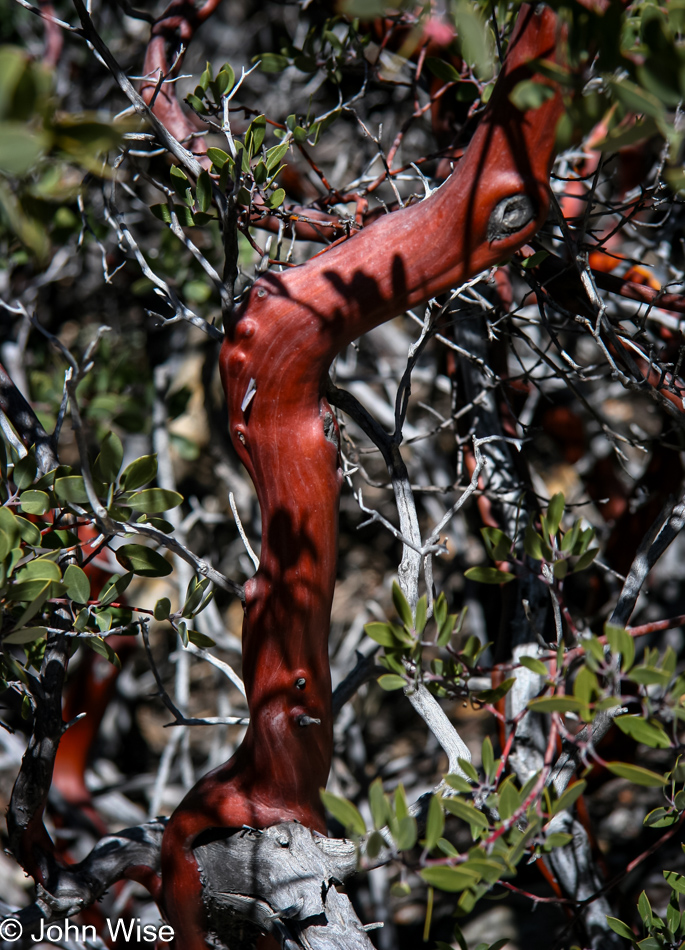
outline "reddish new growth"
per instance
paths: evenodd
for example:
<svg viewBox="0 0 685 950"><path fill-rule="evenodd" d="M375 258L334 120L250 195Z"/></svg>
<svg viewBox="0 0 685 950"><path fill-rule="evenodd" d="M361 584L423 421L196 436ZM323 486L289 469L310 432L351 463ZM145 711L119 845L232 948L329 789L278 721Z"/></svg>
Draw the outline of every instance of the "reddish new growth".
<svg viewBox="0 0 685 950"><path fill-rule="evenodd" d="M251 719L244 741L231 760L199 781L172 815L164 836L162 861L164 906L183 948L201 950L205 947L200 879L192 851L195 836L209 828L265 827L281 820L296 820L316 830L326 831L319 791L326 784L332 753L331 692L327 642L336 563L338 503L341 481L337 425L322 393L331 361L345 346L365 332L502 260L530 239L547 217L549 172L554 153L556 123L563 107L558 89L539 109L521 113L508 99L517 82L531 77L530 60L554 57L558 39L556 18L550 8L523 6L501 75L479 126L455 173L427 200L384 217L344 243L283 274L261 276L226 330L220 363L229 412L231 438L256 487L263 519L261 563L257 574L247 583L243 635L244 676Z"/></svg>

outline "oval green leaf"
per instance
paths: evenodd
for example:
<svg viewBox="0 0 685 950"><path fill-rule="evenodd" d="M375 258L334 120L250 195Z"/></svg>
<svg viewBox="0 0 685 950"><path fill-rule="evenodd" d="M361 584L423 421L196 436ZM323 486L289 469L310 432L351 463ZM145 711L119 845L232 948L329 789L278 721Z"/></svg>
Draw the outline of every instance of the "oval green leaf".
<svg viewBox="0 0 685 950"><path fill-rule="evenodd" d="M148 577L163 577L171 573L173 569L171 564L159 553L143 545L137 544L127 544L122 546L115 551L116 559L126 570L138 575Z"/></svg>
<svg viewBox="0 0 685 950"><path fill-rule="evenodd" d="M666 779L661 775L643 767L621 762L607 762L606 767L614 774L628 780L632 783L637 785L649 787L657 787L666 785Z"/></svg>
<svg viewBox="0 0 685 950"><path fill-rule="evenodd" d="M91 591L89 578L83 569L77 565L71 564L66 569L64 575L64 580L67 596L72 600L81 604L86 604L90 598Z"/></svg>
<svg viewBox="0 0 685 950"><path fill-rule="evenodd" d="M354 834L363 835L367 832L364 820L359 811L354 804L346 799L321 789L320 794L322 802L331 815L339 821L343 826Z"/></svg>
<svg viewBox="0 0 685 950"><path fill-rule="evenodd" d="M147 514L152 513L160 513L179 506L183 501L183 496L177 492L158 488L149 488L136 493L125 501L125 505L133 509Z"/></svg>

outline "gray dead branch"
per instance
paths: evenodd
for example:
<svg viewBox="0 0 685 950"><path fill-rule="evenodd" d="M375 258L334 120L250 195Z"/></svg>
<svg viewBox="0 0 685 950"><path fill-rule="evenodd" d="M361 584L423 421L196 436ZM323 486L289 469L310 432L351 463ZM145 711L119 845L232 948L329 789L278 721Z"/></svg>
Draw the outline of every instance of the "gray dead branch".
<svg viewBox="0 0 685 950"><path fill-rule="evenodd" d="M203 879L203 892L210 930L217 936L216 946L248 948L252 938L263 932L273 933L285 950L369 950L373 945L354 912L347 896L335 888L356 869L356 848L351 842L331 840L316 836L308 829L296 823L281 823L261 831L246 829L195 848L195 853Z"/></svg>

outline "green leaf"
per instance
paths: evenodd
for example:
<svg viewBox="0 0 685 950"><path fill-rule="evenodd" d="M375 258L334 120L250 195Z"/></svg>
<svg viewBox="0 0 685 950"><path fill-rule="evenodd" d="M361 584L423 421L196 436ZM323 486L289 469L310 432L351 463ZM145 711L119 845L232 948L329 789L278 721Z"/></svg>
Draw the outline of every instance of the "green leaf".
<svg viewBox="0 0 685 950"><path fill-rule="evenodd" d="M607 922L613 931L619 935L619 937L624 937L634 943L635 941L635 935L628 925L623 923L623 921L618 919L618 917L607 917Z"/></svg>
<svg viewBox="0 0 685 950"><path fill-rule="evenodd" d="M645 891L643 890L640 895L638 901L638 911L645 927L650 928L653 923L653 918L651 905Z"/></svg>
<svg viewBox="0 0 685 950"><path fill-rule="evenodd" d="M21 539L27 544L31 546L41 546L42 540L41 532L37 526L23 517L16 516L16 523L19 528ZM0 560L3 560L6 555L0 554Z"/></svg>
<svg viewBox="0 0 685 950"><path fill-rule="evenodd" d="M477 783L479 780L478 774L474 766L469 760L459 757L458 758L458 763L462 770L468 778Z"/></svg>
<svg viewBox="0 0 685 950"><path fill-rule="evenodd" d="M641 685L655 685L667 687L672 677L670 673L658 668L645 665L641 665L633 668L630 672L629 679Z"/></svg>
<svg viewBox="0 0 685 950"><path fill-rule="evenodd" d="M543 556L542 549L542 539L539 534L535 531L532 521L527 524L524 535L524 548L527 555L535 560L542 560Z"/></svg>
<svg viewBox="0 0 685 950"><path fill-rule="evenodd" d="M501 571L493 567L488 567L480 566L470 568L465 571L465 578L479 582L489 584L502 584L507 583L515 579L515 575L509 572Z"/></svg>
<svg viewBox="0 0 685 950"><path fill-rule="evenodd" d="M392 626L389 623L375 622L365 624L364 629L367 635L373 640L381 645L381 646L395 648L398 646L398 641L394 634Z"/></svg>
<svg viewBox="0 0 685 950"><path fill-rule="evenodd" d="M45 556L32 559L19 570L15 576L17 582L22 582L30 579L34 579L52 581L61 581L62 575L59 566L49 557Z"/></svg>
<svg viewBox="0 0 685 950"><path fill-rule="evenodd" d="M275 210L280 207L285 199L286 194L284 188L277 188L269 197L267 203L270 209L271 210Z"/></svg>
<svg viewBox="0 0 685 950"><path fill-rule="evenodd" d="M44 491L30 490L26 490L21 493L20 500L20 506L22 511L28 514L38 515L42 515L49 509L50 505L49 496Z"/></svg>
<svg viewBox="0 0 685 950"><path fill-rule="evenodd" d="M156 477L157 471L157 455L154 454L141 457L129 464L121 475L120 482L121 488L127 491L132 491L141 487Z"/></svg>
<svg viewBox="0 0 685 950"><path fill-rule="evenodd" d="M47 637L47 628L44 626L37 626L35 627L26 627L10 634L2 639L3 644L22 644L34 641L42 637Z"/></svg>
<svg viewBox="0 0 685 950"><path fill-rule="evenodd" d="M563 492L557 492L549 501L546 517L547 526L550 536L554 537L558 530L562 519L565 506L565 500Z"/></svg>
<svg viewBox="0 0 685 950"><path fill-rule="evenodd" d="M99 605L103 607L107 606L118 598L126 589L130 583L134 574L130 572L123 575L113 575L110 579L103 587L98 598ZM105 628L108 629L111 624L111 616L110 618L110 624ZM96 622L99 616L96 614Z"/></svg>
<svg viewBox="0 0 685 950"><path fill-rule="evenodd" d="M570 810L578 799L583 794L588 782L583 781L579 781L567 788L557 800L553 804L550 814L555 815L565 810Z"/></svg>
<svg viewBox="0 0 685 950"><path fill-rule="evenodd" d="M393 674L385 674L380 676L377 682L381 687L383 689L387 691L393 691L407 686L407 682L405 678L399 675Z"/></svg>
<svg viewBox="0 0 685 950"><path fill-rule="evenodd" d="M588 705L599 692L599 687L597 677L587 666L583 666L577 673L574 684L574 696L584 706Z"/></svg>
<svg viewBox="0 0 685 950"><path fill-rule="evenodd" d="M289 143L287 141L267 150L266 155L266 166L268 171L272 172L274 168L278 167L283 157L287 154L289 147Z"/></svg>
<svg viewBox="0 0 685 950"><path fill-rule="evenodd" d="M431 798L429 805L427 818L424 845L425 849L430 852L436 846L444 831L445 819L440 796L434 794Z"/></svg>
<svg viewBox="0 0 685 950"><path fill-rule="evenodd" d="M37 469L34 450L32 449L26 456L15 463L12 476L15 486L20 490L29 488L33 483L35 479Z"/></svg>
<svg viewBox="0 0 685 950"><path fill-rule="evenodd" d="M86 490L84 481L82 476L69 476L55 479L55 493L60 501L82 505L88 503L88 496Z"/></svg>
<svg viewBox="0 0 685 950"><path fill-rule="evenodd" d="M204 169L198 177L196 189L196 194L198 206L201 212L208 212L212 203L212 182L207 171Z"/></svg>
<svg viewBox="0 0 685 950"><path fill-rule="evenodd" d="M207 636L196 630L188 628L188 638L191 643L200 648L210 648L216 646L216 642L211 637Z"/></svg>
<svg viewBox="0 0 685 950"><path fill-rule="evenodd" d="M558 832L546 835L545 844L550 848L564 847L566 845L573 839L573 835L568 833Z"/></svg>
<svg viewBox="0 0 685 950"><path fill-rule="evenodd" d="M549 676L549 671L545 665L541 660L527 656L519 656L519 663L532 672L545 677Z"/></svg>
<svg viewBox="0 0 685 950"><path fill-rule="evenodd" d="M451 7L452 13L457 29L462 56L468 64L473 66L479 78L486 80L492 76L494 63L492 34L480 14L480 9L474 9L467 0L458 0Z"/></svg>
<svg viewBox="0 0 685 950"><path fill-rule="evenodd" d="M106 434L99 454L93 466L93 477L97 480L110 484L116 481L123 459L123 447L119 437L111 431Z"/></svg>
<svg viewBox="0 0 685 950"><path fill-rule="evenodd" d="M169 575L173 569L172 565L159 553L141 544L124 544L115 551L116 560L127 570L139 576L152 577L161 577Z"/></svg>
<svg viewBox="0 0 685 950"><path fill-rule="evenodd" d="M396 788L394 797L395 803L395 809L396 817L401 820L409 815L408 806L406 798L406 794L402 782Z"/></svg>
<svg viewBox="0 0 685 950"><path fill-rule="evenodd" d="M525 269L532 269L538 266L550 256L549 252L542 250L538 250L537 252L521 261L521 266Z"/></svg>
<svg viewBox="0 0 685 950"><path fill-rule="evenodd" d="M460 892L477 883L479 879L478 875L464 867L457 868L444 866L434 866L422 870L418 873L426 883L440 890L448 892Z"/></svg>
<svg viewBox="0 0 685 950"><path fill-rule="evenodd" d="M389 802L383 791L382 779L378 778L371 783L369 790L369 805L376 830L379 830L385 826L389 820L391 812Z"/></svg>
<svg viewBox="0 0 685 950"><path fill-rule="evenodd" d="M553 563L553 573L554 577L561 580L565 577L568 572L569 568L569 562L566 560L558 560Z"/></svg>
<svg viewBox="0 0 685 950"><path fill-rule="evenodd" d="M154 609L153 614L155 619L160 622L168 619L171 611L171 603L169 599L165 597L157 600Z"/></svg>
<svg viewBox="0 0 685 950"><path fill-rule="evenodd" d="M413 618L411 608L398 583L393 580L392 589L392 598L395 609L403 624L405 624L409 629L413 629Z"/></svg>
<svg viewBox="0 0 685 950"><path fill-rule="evenodd" d="M211 66L209 62L207 62L206 67L199 80L199 84L203 91L206 91L208 88L211 80L212 74Z"/></svg>
<svg viewBox="0 0 685 950"><path fill-rule="evenodd" d="M225 63L217 75L213 85L218 98L229 93L233 87L235 80L235 72L229 63Z"/></svg>
<svg viewBox="0 0 685 950"><path fill-rule="evenodd" d="M515 107L523 112L537 109L555 95L555 90L548 85L531 79L519 81L509 95L509 99Z"/></svg>
<svg viewBox="0 0 685 950"><path fill-rule="evenodd" d="M643 824L647 827L662 828L671 826L680 820L679 812L660 807L649 812L644 819Z"/></svg>
<svg viewBox="0 0 685 950"><path fill-rule="evenodd" d="M598 151L613 152L630 145L640 142L658 135L660 130L660 125L653 117L638 117L628 123L623 122L611 129L603 138L596 142L594 146Z"/></svg>
<svg viewBox="0 0 685 950"><path fill-rule="evenodd" d="M604 627L604 633L610 646L611 651L615 655L620 654L622 658L621 668L624 673L631 668L635 657L635 643L633 637L622 627L607 622Z"/></svg>
<svg viewBox="0 0 685 950"><path fill-rule="evenodd" d="M81 604L86 604L90 598L91 590L89 578L82 568L74 564L70 564L66 569L64 575L64 580L67 596L72 600Z"/></svg>
<svg viewBox="0 0 685 950"><path fill-rule="evenodd" d="M121 663L117 654L107 642L101 638L96 636L92 637L84 638L87 646L99 655L102 656L119 669L121 669Z"/></svg>
<svg viewBox="0 0 685 950"><path fill-rule="evenodd" d="M223 150L215 147L211 147L207 149L207 156L217 169L221 170L228 161L232 166L234 163L230 155Z"/></svg>
<svg viewBox="0 0 685 950"><path fill-rule="evenodd" d="M438 842L438 846L442 852L444 854L449 857L456 857L460 854L451 842L444 838L440 838Z"/></svg>
<svg viewBox="0 0 685 950"><path fill-rule="evenodd" d="M264 140L266 128L266 120L263 114L253 119L247 131L245 138L246 148L247 148L251 157L258 153Z"/></svg>
<svg viewBox="0 0 685 950"><path fill-rule="evenodd" d="M665 731L660 725L650 723L638 715L623 715L615 718L614 721L621 730L635 740L653 748L671 748L671 742Z"/></svg>
<svg viewBox="0 0 685 950"><path fill-rule="evenodd" d="M493 689L482 690L476 694L476 698L479 702L492 704L500 701L508 692L512 687L516 681L515 677L504 680L499 686Z"/></svg>
<svg viewBox="0 0 685 950"><path fill-rule="evenodd" d="M662 119L665 111L664 105L658 98L627 79L616 80L612 79L608 84L617 100L631 112L651 116L656 119Z"/></svg>
<svg viewBox="0 0 685 950"><path fill-rule="evenodd" d="M443 801L444 808L462 820L477 828L486 829L489 827L488 819L477 809L474 806L456 798L445 798Z"/></svg>
<svg viewBox="0 0 685 950"><path fill-rule="evenodd" d="M511 556L512 541L504 532L496 528L490 527L481 528L481 534L484 540L487 552L493 561L505 561Z"/></svg>
<svg viewBox="0 0 685 950"><path fill-rule="evenodd" d="M185 100L192 109L200 115L204 115L207 111L201 99L197 95L190 93L185 98Z"/></svg>
<svg viewBox="0 0 685 950"><path fill-rule="evenodd" d="M256 166L253 170L253 174L254 180L257 184L262 185L266 180L268 176L268 172L266 166L264 162L260 160Z"/></svg>
<svg viewBox="0 0 685 950"><path fill-rule="evenodd" d="M23 176L30 170L49 147L51 143L51 138L44 130L31 131L24 122L5 121L0 123L0 171L9 176Z"/></svg>
<svg viewBox="0 0 685 950"><path fill-rule="evenodd" d="M495 761L492 743L488 735L486 736L482 744L482 754L481 759L484 772L489 781L493 781L495 774Z"/></svg>
<svg viewBox="0 0 685 950"><path fill-rule="evenodd" d="M188 206L184 205L174 204L173 210L177 217L180 225L183 227L194 227L197 222L191 210ZM150 206L151 213L157 218L167 224L171 224L171 212L167 204L157 204Z"/></svg>
<svg viewBox="0 0 685 950"><path fill-rule="evenodd" d="M663 875L666 881L671 888L678 893L685 895L685 876L674 871L663 870Z"/></svg>
<svg viewBox="0 0 685 950"><path fill-rule="evenodd" d="M400 898L409 896L411 892L411 888L409 884L405 882L396 882L391 885L390 892L393 896ZM375 855L371 855L367 846L367 851L370 857L375 857ZM380 840L382 847L383 841L381 836ZM446 946L451 950L451 945Z"/></svg>
<svg viewBox="0 0 685 950"><path fill-rule="evenodd" d="M375 831L368 838L366 844L366 853L370 859L374 859L386 845L386 843L383 837L379 832ZM391 888L391 893L395 893L392 887ZM393 887L398 887L401 885L393 885Z"/></svg>
<svg viewBox="0 0 685 950"><path fill-rule="evenodd" d="M500 817L505 820L511 817L520 805L520 796L515 786L513 777L509 776L499 787L499 807Z"/></svg>
<svg viewBox="0 0 685 950"><path fill-rule="evenodd" d="M364 820L359 811L354 804L346 799L329 792L321 788L320 793L321 800L324 806L332 816L338 820L345 828L354 834L363 835L367 832Z"/></svg>
<svg viewBox="0 0 685 950"><path fill-rule="evenodd" d="M541 713L559 712L563 713L570 712L579 712L583 704L577 699L566 696L543 697L529 701L528 707L532 712Z"/></svg>
<svg viewBox="0 0 685 950"><path fill-rule="evenodd" d="M58 596L64 589L63 585L55 582L49 582L48 593L45 595L46 587L46 580L38 578L27 581L14 584L10 589L11 598L16 602L24 602L31 601L34 605L42 595L49 596ZM18 555L21 556L21 550Z"/></svg>
<svg viewBox="0 0 685 950"><path fill-rule="evenodd" d="M136 511L143 512L147 514L154 513L160 513L179 506L183 501L183 496L177 492L158 488L150 488L138 492L125 500L124 504Z"/></svg>
<svg viewBox="0 0 685 950"><path fill-rule="evenodd" d="M649 787L658 787L666 784L666 780L663 775L660 775L643 767L621 762L607 762L606 767L614 774L628 780L634 784Z"/></svg>
<svg viewBox="0 0 685 950"><path fill-rule="evenodd" d="M469 793L472 791L472 786L467 779L460 775L454 774L449 774L445 776L445 782L452 788L460 792Z"/></svg>
<svg viewBox="0 0 685 950"><path fill-rule="evenodd" d="M289 61L287 57L273 53L262 53L259 57L255 57L253 61L260 60L260 67L263 72L270 73L277 73L283 71L287 66Z"/></svg>
<svg viewBox="0 0 685 950"><path fill-rule="evenodd" d="M461 76L454 67L446 61L438 57L430 56L425 59L426 65L433 75L446 82L460 82Z"/></svg>
<svg viewBox="0 0 685 950"><path fill-rule="evenodd" d="M408 851L412 849L416 843L418 834L416 819L410 815L406 815L399 819L397 833L394 837L396 845L399 851Z"/></svg>
<svg viewBox="0 0 685 950"><path fill-rule="evenodd" d="M599 548L594 548L588 550L580 556L573 569L574 572L580 572L590 566L599 552Z"/></svg>

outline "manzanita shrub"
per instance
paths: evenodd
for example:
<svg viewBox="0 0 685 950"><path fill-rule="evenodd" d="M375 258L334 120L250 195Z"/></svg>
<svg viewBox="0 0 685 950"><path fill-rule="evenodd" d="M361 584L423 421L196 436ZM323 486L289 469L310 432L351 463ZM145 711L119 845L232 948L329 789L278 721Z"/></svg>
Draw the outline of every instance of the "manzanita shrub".
<svg viewBox="0 0 685 950"><path fill-rule="evenodd" d="M144 884L188 950L207 946L207 907L196 853L197 836L256 835L282 819L320 831L345 834L355 845L359 870L388 865L396 907L420 895L423 940L440 934L467 950L462 927L492 896L559 905L577 916L559 935L559 946L678 948L685 942L685 865L678 847L685 808L682 581L647 580L683 526L682 385L682 171L685 7L681 4L455 2L447 15L432 7L303 4L292 22L273 8L275 32L228 53L209 37L191 81L178 75L188 44L219 3L155 10L148 41L122 43L119 17L76 1L58 14L74 21L64 50L54 37L61 24L45 3L46 65L19 46L29 29L22 19L0 51L0 192L5 342L29 354L26 391L41 421L2 370L0 464L0 684L18 699L30 742L7 816L10 848L46 895L70 863L44 828L51 768L64 730L59 713L68 665L80 647L119 667L120 637L143 640L160 695L179 728L204 723L171 701L149 645L151 624L178 640L176 691L187 692L189 655L217 644L200 630L220 591L243 607L242 645L245 683L228 667L252 717L246 736L194 774L186 741L182 782L154 860L121 874ZM327 640L336 569L338 499L347 491L341 532L348 551L352 503L400 544L391 554L375 539L385 578L360 612L355 647L376 660L355 679L345 659L336 672L342 685L395 712L408 698L447 755L447 771L420 797L371 761L354 772L337 750L330 790L323 788L335 748ZM603 878L585 798L612 779L644 806L644 849ZM167 388L195 344L190 327L224 350L202 349L204 414L211 437L166 430L190 405L190 390ZM246 532L230 495L241 555L227 553L225 520L195 497L223 497L232 485L252 512ZM107 117L81 77L73 109L54 77L64 63L106 79ZM444 714L465 705L490 723L474 743ZM215 359L220 362L229 422L211 403ZM202 558L189 549L180 512L204 529ZM293 904L262 927L284 942ZM548 890L520 884L529 864L542 870ZM117 331L111 344L99 324L105 296ZM633 882L665 852L658 884ZM246 583L232 582L213 565L218 551ZM163 789L176 746L161 755L156 784ZM573 472L574 489L559 491L555 466ZM501 950L508 938L493 933L477 950ZM173 463L186 474L183 494L171 487ZM222 22L222 40L229 42L237 4ZM385 492L389 495L366 508L361 491ZM214 718L219 725L245 725L241 715ZM391 138L378 125L401 113ZM75 912L52 895L55 915ZM535 471L521 474L516 450ZM168 577L174 590L147 587ZM259 557L248 541L262 535Z"/></svg>

